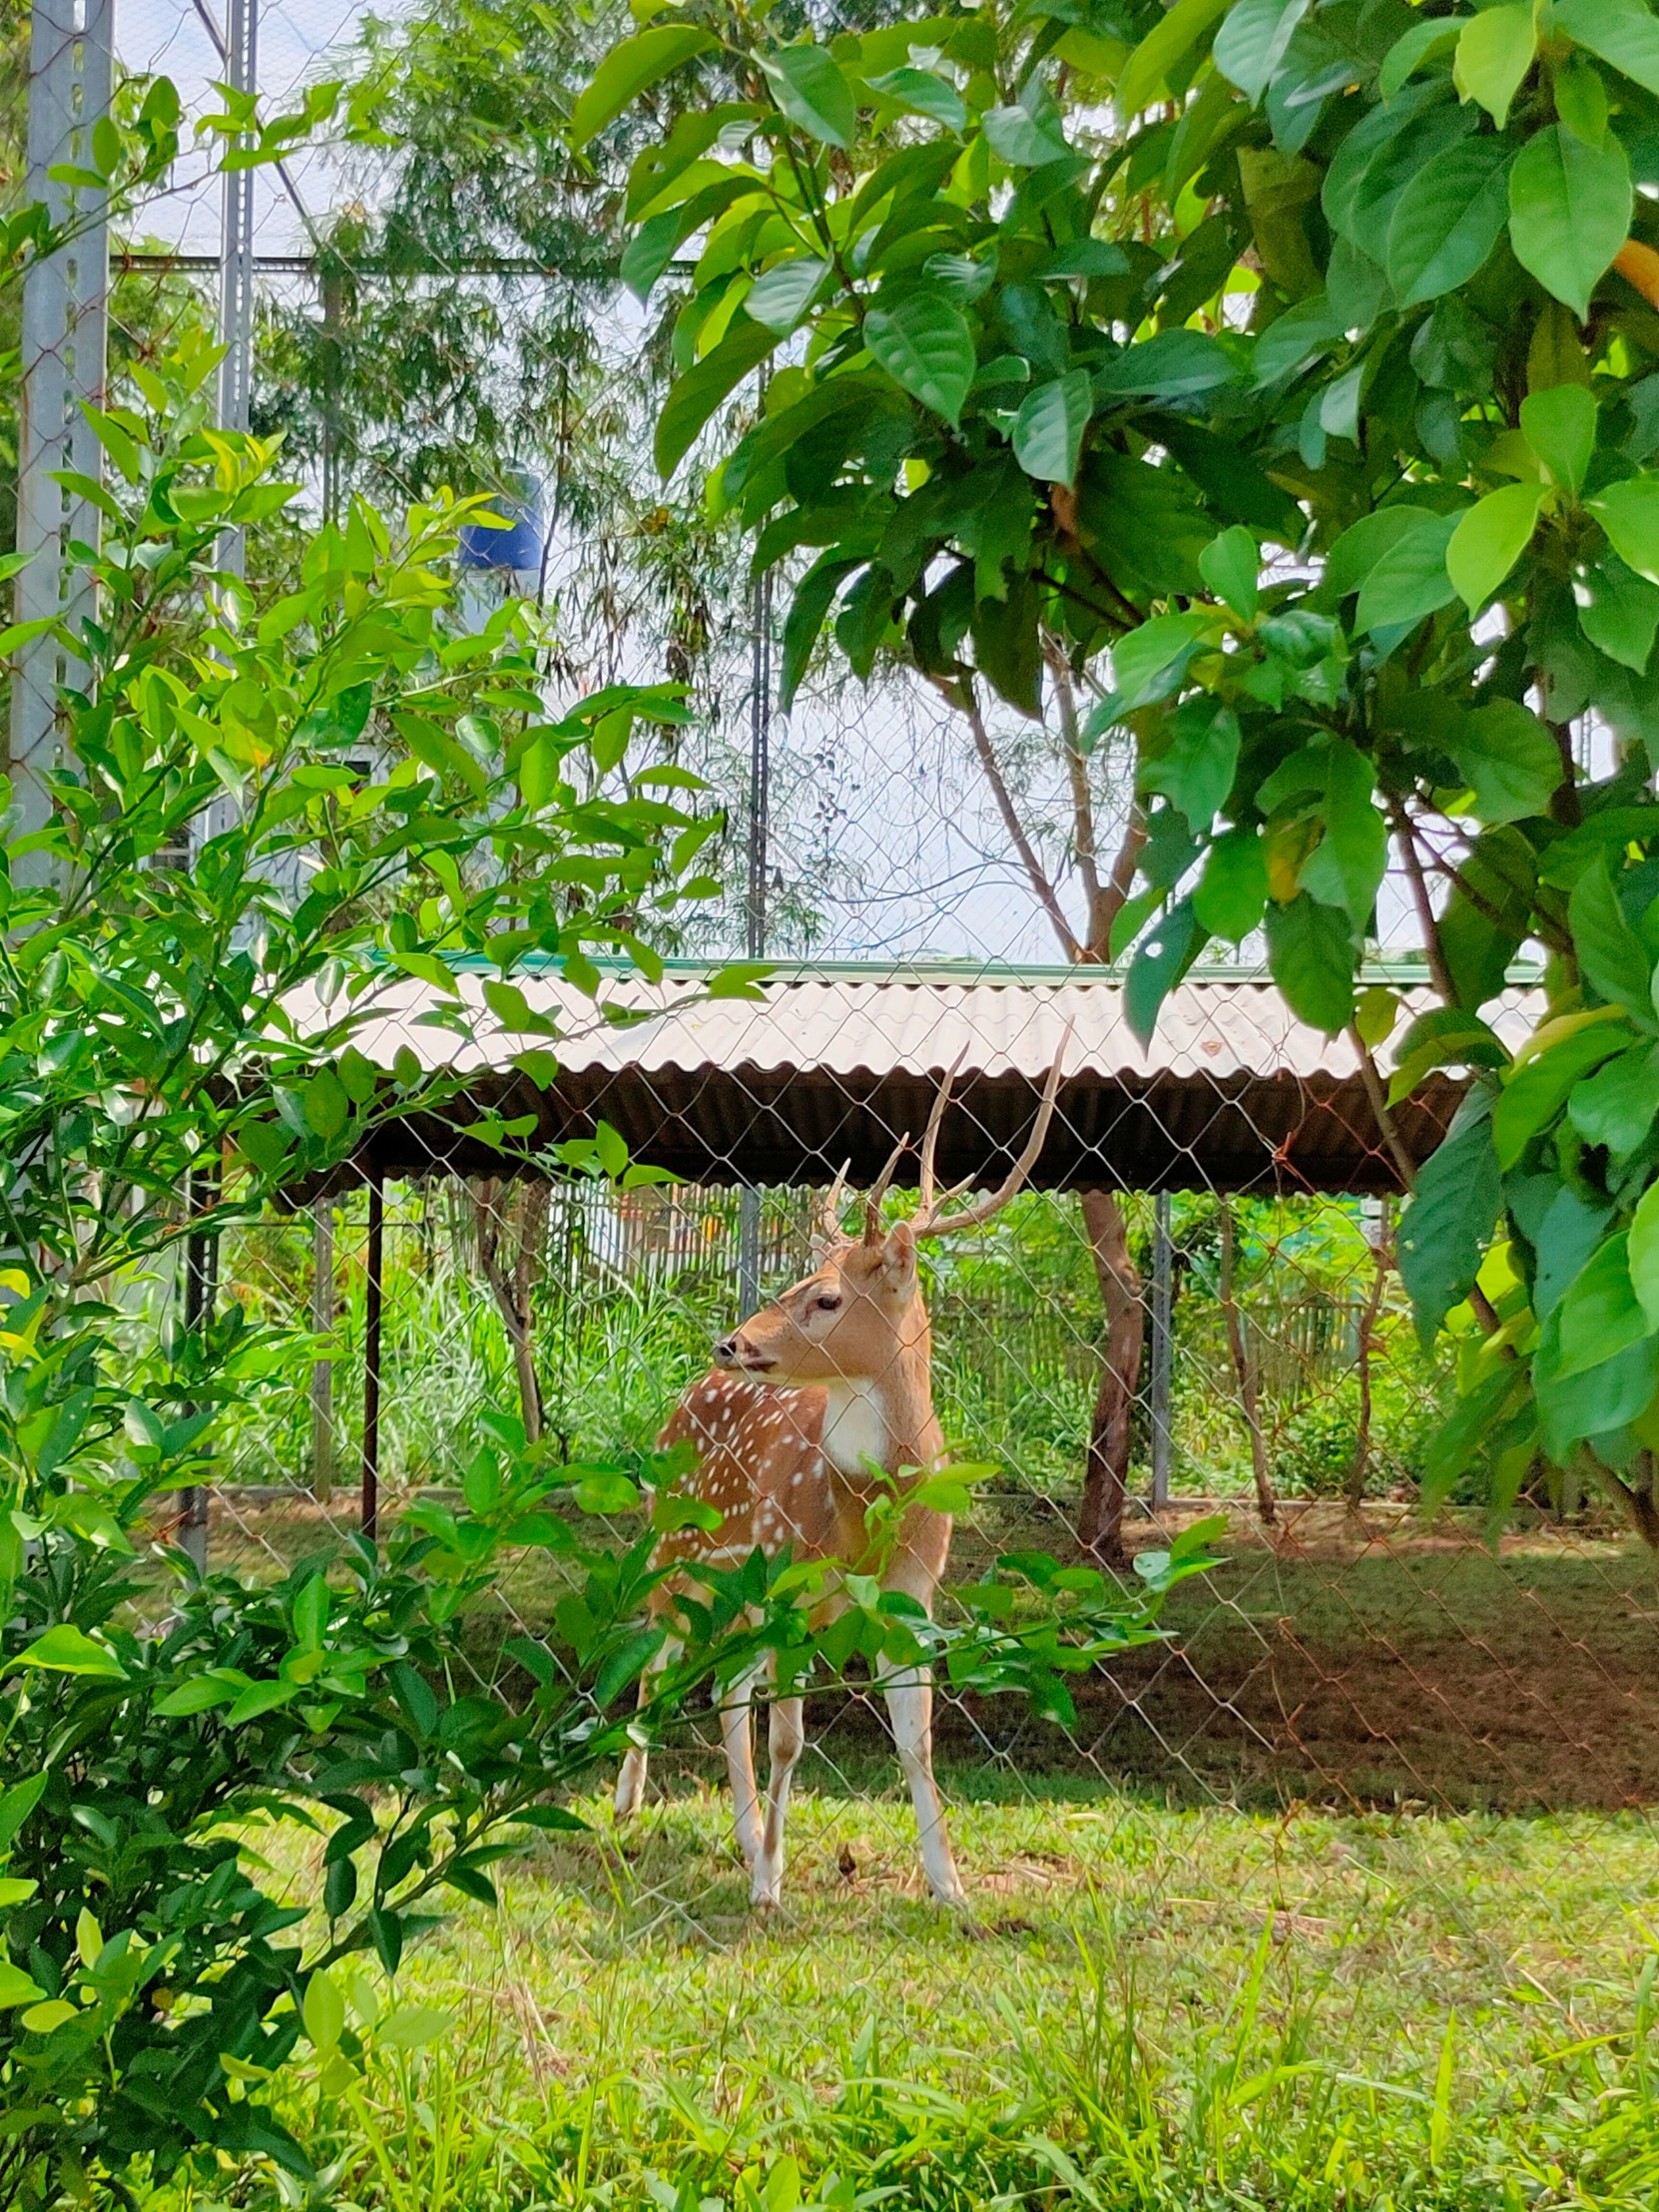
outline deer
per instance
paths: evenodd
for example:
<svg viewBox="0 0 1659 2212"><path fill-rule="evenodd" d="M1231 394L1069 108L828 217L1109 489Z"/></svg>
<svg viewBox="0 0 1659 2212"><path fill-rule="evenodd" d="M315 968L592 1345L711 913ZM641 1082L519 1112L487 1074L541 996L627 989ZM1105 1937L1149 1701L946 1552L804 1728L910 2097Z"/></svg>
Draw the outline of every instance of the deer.
<svg viewBox="0 0 1659 2212"><path fill-rule="evenodd" d="M1048 1135L1070 1030L1068 1023L1025 1147L999 1188L973 1205L946 1212L975 1179L937 1193L935 1167L939 1131L960 1060L937 1089L920 1149L916 1214L884 1227L881 1202L910 1140L906 1132L864 1198L861 1235L841 1229L844 1167L819 1214L815 1269L717 1343L712 1370L684 1393L658 1439L661 1448L689 1442L699 1459L677 1488L719 1512L719 1526L680 1528L660 1538L652 1563L668 1570L650 1593L654 1622L671 1619L678 1588L701 1567L730 1568L754 1552L852 1571L868 1552L866 1510L878 1488L913 1489L944 1462L945 1442L931 1399L931 1327L918 1282L918 1245L982 1225L999 1213L1025 1184ZM782 1904L786 1810L806 1739L801 1695L770 1701L768 1794L763 1814L755 1772L751 1706L773 1671L769 1657L729 1688L719 1711L738 1849L749 1870L751 1908L766 1913ZM958 1911L967 1906L933 1773L931 1672L912 1663L882 1663L877 1670L899 1763L910 1792L924 1877L935 1901ZM919 1500L898 1516L895 1541L877 1569L882 1590L907 1594L931 1615L951 1544L952 1518ZM648 1753L636 1744L626 1755L615 1786L614 1817L626 1821L642 1804ZM832 1583L815 1619L820 1627L846 1606ZM679 1648L671 1631L654 1664L668 1666Z"/></svg>

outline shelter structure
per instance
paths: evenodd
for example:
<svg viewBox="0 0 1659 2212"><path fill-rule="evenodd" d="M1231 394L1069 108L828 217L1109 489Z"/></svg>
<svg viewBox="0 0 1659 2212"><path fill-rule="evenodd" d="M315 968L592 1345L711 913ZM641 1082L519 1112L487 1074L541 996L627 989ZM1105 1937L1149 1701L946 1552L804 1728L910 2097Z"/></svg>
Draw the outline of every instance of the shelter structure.
<svg viewBox="0 0 1659 2212"><path fill-rule="evenodd" d="M748 996L711 995L709 963L671 960L655 982L631 969L604 976L595 999L552 967L517 977L531 1011L558 1035L513 1033L487 1005L484 972L462 975L460 1005L424 982L393 986L355 1040L370 1062L389 1070L401 1051L465 1081L443 1112L400 1119L377 1133L358 1170L379 1178L512 1173L514 1165L472 1131L485 1116L534 1125L513 1144L520 1173L553 1145L610 1122L637 1158L702 1185L826 1185L848 1160L853 1183L873 1177L898 1139L923 1129L940 1079L956 1071L938 1154L945 1178L999 1178L1029 1132L1044 1081L1069 1028L1057 1114L1030 1180L1033 1187L1386 1194L1401 1188L1400 1150L1419 1164L1444 1136L1467 1079L1439 1070L1391 1113L1393 1150L1377 1114L1377 1081L1352 1033L1331 1037L1295 1018L1265 974L1243 967L1196 969L1165 999L1149 1042L1133 1033L1124 974L1114 969L933 964L775 964ZM1377 970L1401 1001L1395 1033L1435 1002L1419 961ZM1542 1001L1520 976L1495 1009L1497 1031L1512 1046L1534 1025ZM552 1051L558 1074L539 1084L523 1056Z"/></svg>

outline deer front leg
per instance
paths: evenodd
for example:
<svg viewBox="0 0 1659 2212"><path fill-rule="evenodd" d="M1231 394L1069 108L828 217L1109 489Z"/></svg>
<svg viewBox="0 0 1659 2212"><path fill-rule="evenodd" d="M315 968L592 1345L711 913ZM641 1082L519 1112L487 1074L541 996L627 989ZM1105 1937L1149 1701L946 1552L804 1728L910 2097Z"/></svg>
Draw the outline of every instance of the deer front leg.
<svg viewBox="0 0 1659 2212"><path fill-rule="evenodd" d="M721 1729L731 1783L736 1838L745 1862L753 1870L757 1865L764 1844L754 1763L751 1716L755 1687L767 1677L768 1661L763 1661L731 1684L720 1708Z"/></svg>
<svg viewBox="0 0 1659 2212"><path fill-rule="evenodd" d="M754 1861L751 1904L759 1910L779 1907L785 1861L784 1844L785 1821L793 1776L804 1748L804 1701L800 1696L776 1699L771 1705L769 1723L770 1774L767 1813L761 1852Z"/></svg>
<svg viewBox="0 0 1659 2212"><path fill-rule="evenodd" d="M955 1908L967 1904L952 1853L932 1767L931 1726L932 1684L927 1669L883 1658L877 1662L878 1676L885 1696L897 1754L912 1796L923 1868L932 1894L941 1903Z"/></svg>

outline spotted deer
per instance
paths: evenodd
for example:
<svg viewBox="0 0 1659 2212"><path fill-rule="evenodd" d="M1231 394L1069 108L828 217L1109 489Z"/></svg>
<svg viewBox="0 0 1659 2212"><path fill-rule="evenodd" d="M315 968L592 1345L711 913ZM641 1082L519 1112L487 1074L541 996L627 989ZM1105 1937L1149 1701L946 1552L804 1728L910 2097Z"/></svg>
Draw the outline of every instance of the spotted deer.
<svg viewBox="0 0 1659 2212"><path fill-rule="evenodd" d="M917 1244L986 1223L1021 1189L1042 1148L1052 1116L1069 1027L1024 1149L1002 1186L972 1206L946 1213L973 1179L939 1195L934 1188L937 1141L955 1070L935 1095L919 1156L917 1214L883 1230L880 1203L909 1139L903 1138L864 1201L861 1237L847 1238L838 1221L844 1169L820 1217L817 1268L716 1345L713 1370L685 1393L658 1440L664 1447L688 1441L698 1453L697 1471L680 1486L721 1514L718 1527L681 1529L662 1537L658 1564L731 1568L759 1547L770 1560L788 1549L796 1560L855 1564L868 1548L865 1511L877 1486L869 1462L914 1484L939 1465L945 1444L930 1395L930 1322L918 1287ZM755 1776L751 1703L771 1672L765 1661L728 1691L720 1713L739 1847L751 1872L751 1905L770 1909L781 1903L785 1821L792 1781L805 1744L802 1697L777 1697L770 1706L770 1777L764 1819ZM930 1674L914 1665L887 1664L879 1672L895 1746L913 1800L923 1870L934 1898L950 1907L965 1904L932 1771ZM918 1502L902 1515L880 1584L932 1608L952 1540L951 1518ZM614 1795L617 1818L633 1815L643 1799L648 1754L636 1747L625 1758ZM653 1615L672 1614L678 1582L671 1573L653 1591ZM820 1625L845 1605L830 1595Z"/></svg>

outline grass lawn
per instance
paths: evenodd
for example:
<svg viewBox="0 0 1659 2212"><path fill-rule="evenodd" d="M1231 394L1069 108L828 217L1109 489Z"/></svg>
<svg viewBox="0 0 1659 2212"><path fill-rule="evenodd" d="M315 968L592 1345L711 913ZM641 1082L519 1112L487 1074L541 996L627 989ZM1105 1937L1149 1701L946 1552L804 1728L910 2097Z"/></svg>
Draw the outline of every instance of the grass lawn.
<svg viewBox="0 0 1659 2212"><path fill-rule="evenodd" d="M977 1918L960 1926L920 1896L909 1815L884 1768L809 1757L794 1818L787 1908L764 1925L749 1918L720 1798L667 1763L668 1793L620 1836L596 1801L593 1838L555 1842L507 1872L500 1915L467 1905L404 1962L397 1998L448 2014L440 2037L416 2052L381 2049L348 2096L324 2096L302 2071L285 2108L347 2204L406 2212L529 2212L532 2206L793 2205L797 2169L805 2203L910 2206L1259 2207L1642 2207L1659 2202L1659 2084L1649 2073L1653 1967L1659 1936L1659 1855L1642 1816L1585 1814L1553 1819L1293 1813L1277 1819L1156 1804L1074 1776L1034 1777L1015 1790L997 1765L948 1771L954 1835ZM315 1851L293 1870L299 1897L320 1885Z"/></svg>
<svg viewBox="0 0 1659 2212"><path fill-rule="evenodd" d="M879 1718L859 1696L817 1698L795 1807L785 1911L766 1924L750 1918L707 1737L658 1756L648 1810L622 1833L596 1798L589 1838L549 1839L502 1871L503 1910L466 1906L404 1960L396 2001L445 2016L435 2040L397 2049L374 2028L364 2072L347 2086L297 2070L282 2109L329 2175L333 2203L373 2212L528 2212L562 2206L785 2212L802 2205L1187 2212L1496 2212L1659 2205L1659 2049L1651 2034L1659 1930L1659 1612L1651 1561L1631 1544L1537 1531L1490 1553L1468 1532L1374 1518L1363 1528L1324 1508L1288 1521L1270 1541L1240 1521L1217 1572L1176 1593L1170 1648L1134 1654L1084 1690L1070 1735L1033 1720L1011 1700L940 1701L938 1762L975 1918L963 1926L921 1895L910 1820ZM1020 1520L961 1531L956 1571L1012 1541L1048 1541ZM280 1840L300 1901L319 1893L319 1844ZM534 1561L504 1597L524 1623L546 1616ZM160 2192L152 2212L209 2212L210 2200ZM393 2036L436 2025L406 2011Z"/></svg>

